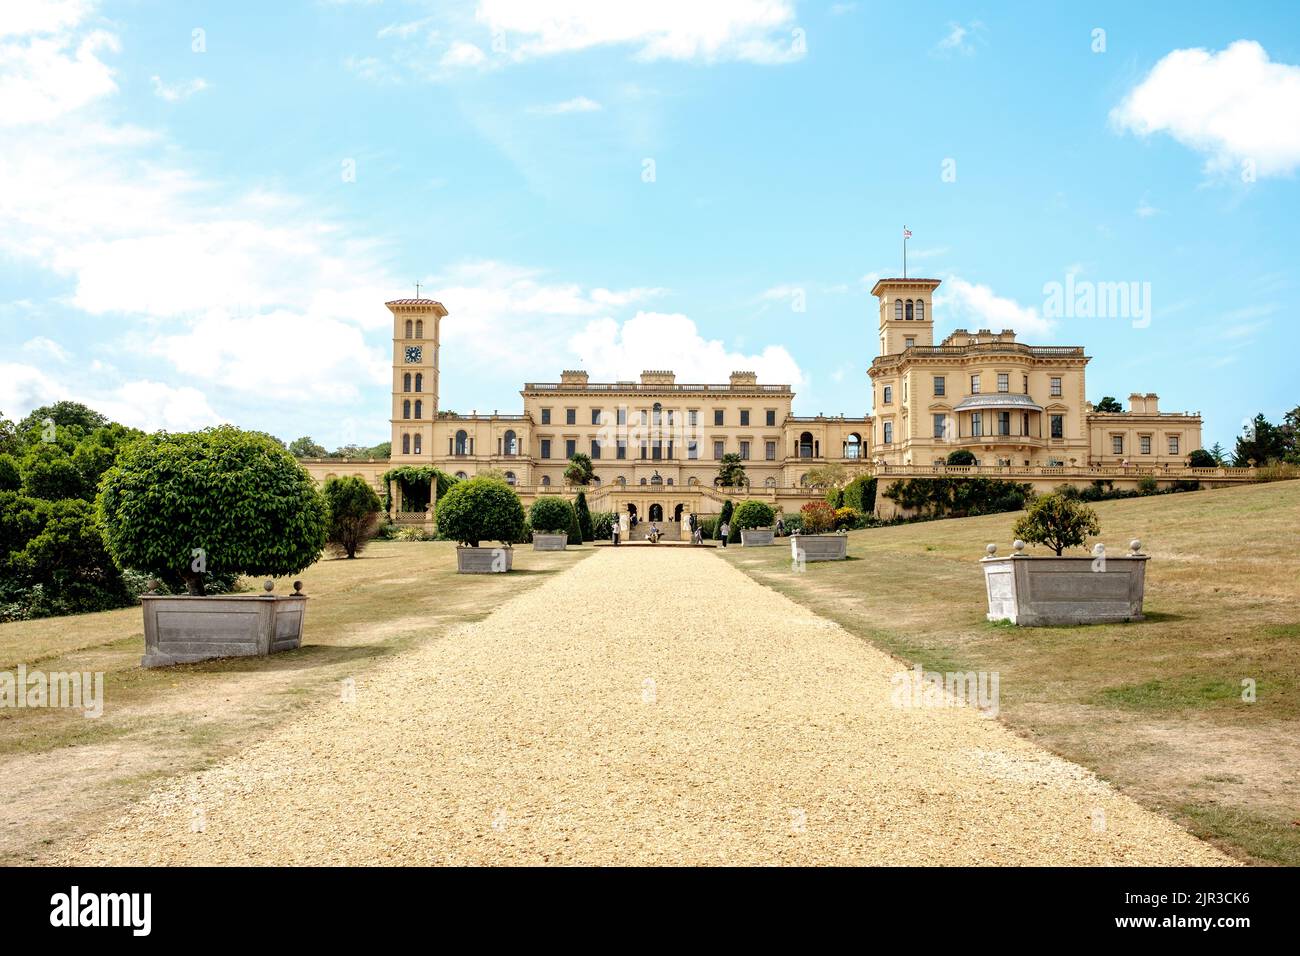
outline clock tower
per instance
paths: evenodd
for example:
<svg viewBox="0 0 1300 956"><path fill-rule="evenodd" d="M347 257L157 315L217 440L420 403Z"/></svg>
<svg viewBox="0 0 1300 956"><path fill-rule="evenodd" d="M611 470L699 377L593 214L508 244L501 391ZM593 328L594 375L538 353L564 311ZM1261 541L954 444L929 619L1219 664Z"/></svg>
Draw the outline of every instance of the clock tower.
<svg viewBox="0 0 1300 956"><path fill-rule="evenodd" d="M393 316L392 458L393 463L411 464L431 462L433 457L433 426L438 412L439 323L448 313L441 303L428 298L404 298L385 303Z"/></svg>

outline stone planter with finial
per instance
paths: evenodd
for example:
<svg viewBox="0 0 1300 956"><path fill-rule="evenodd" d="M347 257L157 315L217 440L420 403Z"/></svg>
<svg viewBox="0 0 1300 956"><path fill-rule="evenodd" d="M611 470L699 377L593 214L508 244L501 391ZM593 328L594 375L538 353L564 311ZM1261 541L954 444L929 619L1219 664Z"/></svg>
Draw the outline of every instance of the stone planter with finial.
<svg viewBox="0 0 1300 956"><path fill-rule="evenodd" d="M1134 539L1125 555L1108 555L1101 544L1096 545L1091 556L1031 556L1024 553L1024 542L1017 540L1013 545L1013 555L998 557L996 544L989 544L981 563L984 571L988 604L987 620L1005 621L1022 626L1061 626L1143 620L1145 567L1150 555L1141 553L1141 541Z"/></svg>
<svg viewBox="0 0 1300 956"><path fill-rule="evenodd" d="M140 664L146 668L229 657L264 656L280 651L296 649L301 645L307 597L300 581L294 581L294 594L274 595L274 582L267 580L262 595L220 595L206 596L143 594L141 598L144 618L145 654Z"/></svg>

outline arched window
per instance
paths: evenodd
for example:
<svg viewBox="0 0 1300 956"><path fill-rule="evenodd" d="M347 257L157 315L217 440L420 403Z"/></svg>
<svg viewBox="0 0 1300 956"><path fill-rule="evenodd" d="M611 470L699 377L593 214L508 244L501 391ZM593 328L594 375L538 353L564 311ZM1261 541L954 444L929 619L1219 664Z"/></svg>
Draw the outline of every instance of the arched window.
<svg viewBox="0 0 1300 956"><path fill-rule="evenodd" d="M455 436L454 454L459 455L464 455L468 453L468 436L465 430L458 430Z"/></svg>
<svg viewBox="0 0 1300 956"><path fill-rule="evenodd" d="M411 436L408 434L403 434L401 443L402 447L402 452L405 456L410 454L410 444Z"/></svg>
<svg viewBox="0 0 1300 956"><path fill-rule="evenodd" d="M799 457L804 458L812 458L814 454L814 440L813 435L809 432L804 432L800 435L799 442Z"/></svg>
<svg viewBox="0 0 1300 956"><path fill-rule="evenodd" d="M670 486L674 485L674 479L669 477L666 481L666 485Z"/></svg>
<svg viewBox="0 0 1300 956"><path fill-rule="evenodd" d="M655 403L652 408L652 422L653 426L658 427L662 425L662 405L659 403Z"/></svg>
<svg viewBox="0 0 1300 956"><path fill-rule="evenodd" d="M410 372L404 374L403 379L403 392L411 392L412 377Z"/></svg>
<svg viewBox="0 0 1300 956"><path fill-rule="evenodd" d="M647 484L647 479L643 477L639 480L639 484L643 486Z"/></svg>
<svg viewBox="0 0 1300 956"><path fill-rule="evenodd" d="M906 300L905 313L905 320L913 320L914 316L913 305L913 300Z"/></svg>
<svg viewBox="0 0 1300 956"><path fill-rule="evenodd" d="M895 304L895 320L903 320L903 303L901 299L896 299Z"/></svg>
<svg viewBox="0 0 1300 956"><path fill-rule="evenodd" d="M769 488L769 489L777 487L777 482L776 478L772 477L768 477L765 481L765 487Z"/></svg>
<svg viewBox="0 0 1300 956"><path fill-rule="evenodd" d="M414 454L418 455L422 453L422 436L417 433L414 437Z"/></svg>
<svg viewBox="0 0 1300 956"><path fill-rule="evenodd" d="M455 475L456 478L460 480L466 480L469 476L463 471L458 471Z"/></svg>
<svg viewBox="0 0 1300 956"><path fill-rule="evenodd" d="M505 474L506 482L511 486L516 485L516 476L514 472L508 471Z"/></svg>
<svg viewBox="0 0 1300 956"><path fill-rule="evenodd" d="M409 339L413 338L413 321L409 319L405 323L405 338Z"/></svg>
<svg viewBox="0 0 1300 956"><path fill-rule="evenodd" d="M414 392L423 392L423 377L422 373L416 373L414 383Z"/></svg>
<svg viewBox="0 0 1300 956"><path fill-rule="evenodd" d="M925 321L925 304L924 300L917 300L916 305L916 321Z"/></svg>
<svg viewBox="0 0 1300 956"><path fill-rule="evenodd" d="M424 324L422 320L417 320L415 324L415 338L419 339L423 339Z"/></svg>
<svg viewBox="0 0 1300 956"><path fill-rule="evenodd" d="M503 440L503 451L505 455L514 456L518 454L518 442L516 434L513 430L508 430L504 433Z"/></svg>
<svg viewBox="0 0 1300 956"><path fill-rule="evenodd" d="M541 486L545 487L549 487L551 483L549 476L544 475L541 479Z"/></svg>
<svg viewBox="0 0 1300 956"><path fill-rule="evenodd" d="M422 419L422 400L416 400L414 404L414 419Z"/></svg>
<svg viewBox="0 0 1300 956"><path fill-rule="evenodd" d="M403 419L411 419L411 403L409 399L403 401Z"/></svg>
<svg viewBox="0 0 1300 956"><path fill-rule="evenodd" d="M800 487L807 487L808 483L808 476L806 473L800 476Z"/></svg>
<svg viewBox="0 0 1300 956"><path fill-rule="evenodd" d="M696 486L700 483L697 477L689 477L688 480L688 486Z"/></svg>
<svg viewBox="0 0 1300 956"><path fill-rule="evenodd" d="M846 440L845 445L844 458L856 459L861 457L861 437L856 433L851 433Z"/></svg>
<svg viewBox="0 0 1300 956"><path fill-rule="evenodd" d="M626 487L626 477L621 475L617 477L616 482L620 487Z"/></svg>

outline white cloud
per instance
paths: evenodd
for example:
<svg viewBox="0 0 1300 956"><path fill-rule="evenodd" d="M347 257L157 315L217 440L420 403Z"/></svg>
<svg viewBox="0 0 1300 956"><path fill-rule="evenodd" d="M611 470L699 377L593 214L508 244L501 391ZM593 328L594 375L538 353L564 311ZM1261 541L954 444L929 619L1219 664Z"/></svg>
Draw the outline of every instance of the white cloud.
<svg viewBox="0 0 1300 956"><path fill-rule="evenodd" d="M169 84L164 83L159 75L153 75L150 80L155 95L168 102L178 102L208 89L209 85L206 80L200 77L185 81Z"/></svg>
<svg viewBox="0 0 1300 956"><path fill-rule="evenodd" d="M803 49L794 43L794 6L786 0L711 0L707 4L689 0L660 0L654 3L611 3L606 0L554 0L543 5L530 0L480 0L475 18L495 36L504 36L506 53L517 61L606 46L633 46L639 59L698 60L702 61L739 60L762 63L787 62L801 58Z"/></svg>
<svg viewBox="0 0 1300 956"><path fill-rule="evenodd" d="M985 27L981 21L974 21L967 25L950 21L948 31L936 44L932 52L937 55L944 56L955 54L970 55L975 54L977 42L982 42Z"/></svg>
<svg viewBox="0 0 1300 956"><path fill-rule="evenodd" d="M1291 173L1300 165L1300 66L1271 62L1264 48L1255 41L1239 40L1217 54L1200 48L1175 50L1164 57L1109 115L1116 128L1144 136L1163 131L1186 146L1207 155L1206 170L1221 174L1250 161L1259 177Z"/></svg>
<svg viewBox="0 0 1300 956"><path fill-rule="evenodd" d="M173 431L189 431L220 423L224 420L212 409L203 393L192 387L175 387L162 383L146 380L127 382L110 392L99 397L89 397L83 400L112 420L147 431L162 429Z"/></svg>
<svg viewBox="0 0 1300 956"><path fill-rule="evenodd" d="M26 2L7 3L0 8L0 37L50 33L62 31L81 23L89 14L93 6L92 0L30 0Z"/></svg>
<svg viewBox="0 0 1300 956"><path fill-rule="evenodd" d="M67 362L70 358L68 352L56 342L44 336L37 336L21 345L24 351L50 357L61 363Z"/></svg>
<svg viewBox="0 0 1300 956"><path fill-rule="evenodd" d="M65 391L56 380L34 366L0 361L0 410L7 416L15 420L36 407L54 402L65 396Z"/></svg>
<svg viewBox="0 0 1300 956"><path fill-rule="evenodd" d="M482 65L486 59L486 54L475 44L459 40L453 42L440 59L440 64L445 67L477 67Z"/></svg>
<svg viewBox="0 0 1300 956"><path fill-rule="evenodd" d="M1140 218L1150 218L1158 214L1160 210L1151 204L1144 195L1139 201L1134 213Z"/></svg>
<svg viewBox="0 0 1300 956"><path fill-rule="evenodd" d="M418 20L391 24L379 30L376 38L383 39L393 38L406 39L427 31L433 19L432 17L425 17Z"/></svg>
<svg viewBox="0 0 1300 956"><path fill-rule="evenodd" d="M571 113L594 112L602 110L601 104L585 96L579 96L571 99L555 103L532 107L529 111L541 115L559 115Z"/></svg>
<svg viewBox="0 0 1300 956"><path fill-rule="evenodd" d="M942 318L945 324L954 327L964 327L972 331L982 328L993 330L1014 330L1020 339L1042 338L1053 330L1053 324L1035 307L1022 305L1012 299L995 294L987 285L975 284L951 275L944 282L935 298L934 305L936 316Z"/></svg>
<svg viewBox="0 0 1300 956"><path fill-rule="evenodd" d="M755 371L762 383L803 385L804 377L797 363L783 346L768 346L758 353L747 354L727 349L723 342L704 338L692 319L684 315L640 311L622 324L608 317L593 321L569 340L569 348L578 358L579 367L585 368L595 380L634 380L644 369L669 369L676 372L678 383L724 383L735 369Z"/></svg>
<svg viewBox="0 0 1300 956"><path fill-rule="evenodd" d="M117 91L112 69L99 57L101 53L118 51L119 45L116 37L106 32L96 30L85 35L78 41L68 33L29 36L16 40L0 42L0 127L44 122L79 109Z"/></svg>

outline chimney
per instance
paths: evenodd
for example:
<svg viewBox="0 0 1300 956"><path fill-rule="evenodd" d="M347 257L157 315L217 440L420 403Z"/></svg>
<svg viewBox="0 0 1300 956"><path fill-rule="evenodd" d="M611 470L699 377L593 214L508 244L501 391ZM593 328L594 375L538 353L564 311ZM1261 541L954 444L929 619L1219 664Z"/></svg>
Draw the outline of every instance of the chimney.
<svg viewBox="0 0 1300 956"><path fill-rule="evenodd" d="M673 385L675 382L675 373L670 370L644 370L641 374L641 385Z"/></svg>
<svg viewBox="0 0 1300 956"><path fill-rule="evenodd" d="M1146 410L1145 403L1145 396L1141 393L1131 393L1129 397L1129 412L1135 414L1143 414Z"/></svg>
<svg viewBox="0 0 1300 956"><path fill-rule="evenodd" d="M753 386L757 385L757 376L755 372L749 371L733 371L730 376L730 384L733 388L738 387Z"/></svg>
<svg viewBox="0 0 1300 956"><path fill-rule="evenodd" d="M561 384L584 387L588 384L589 378L588 373L583 370L563 370L561 374Z"/></svg>
<svg viewBox="0 0 1300 956"><path fill-rule="evenodd" d="M1146 409L1149 414L1158 414L1158 395L1155 393L1147 393L1145 397L1146 401Z"/></svg>

